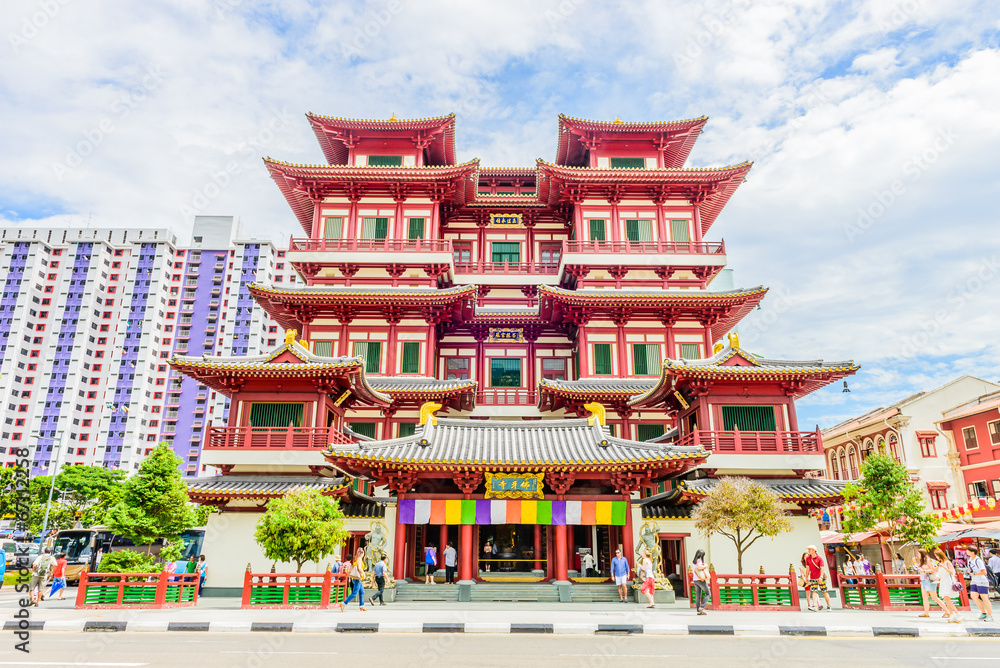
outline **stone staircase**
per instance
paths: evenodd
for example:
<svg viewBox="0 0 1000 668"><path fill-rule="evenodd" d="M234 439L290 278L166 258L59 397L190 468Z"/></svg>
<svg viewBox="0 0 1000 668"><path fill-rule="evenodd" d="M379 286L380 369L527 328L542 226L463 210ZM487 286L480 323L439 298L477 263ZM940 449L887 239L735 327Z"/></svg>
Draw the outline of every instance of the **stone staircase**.
<svg viewBox="0 0 1000 668"><path fill-rule="evenodd" d="M557 588L549 583L477 583L471 587L471 602L489 602L493 601L516 602L559 602L559 593ZM395 600L399 602L459 602L459 585L407 583L397 585ZM614 602L618 600L617 588L610 584L575 584L570 587L573 603Z"/></svg>

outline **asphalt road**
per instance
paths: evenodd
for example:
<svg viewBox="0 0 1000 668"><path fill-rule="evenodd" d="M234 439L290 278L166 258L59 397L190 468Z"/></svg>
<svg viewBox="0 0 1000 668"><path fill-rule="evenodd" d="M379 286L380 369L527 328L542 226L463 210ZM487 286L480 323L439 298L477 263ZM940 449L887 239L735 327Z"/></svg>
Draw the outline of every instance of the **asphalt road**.
<svg viewBox="0 0 1000 668"><path fill-rule="evenodd" d="M933 666L937 668L983 668L1000 665L1000 640L963 638L950 640L877 638L868 639L804 638L601 636L566 636L425 634L413 635L261 633L244 634L166 633L74 633L40 632L32 635L30 655L13 651L13 636L4 632L0 668L7 666L177 667L244 668L292 666L298 667L342 665L415 666L438 668L452 666L586 666L601 667L650 665L743 668L848 665L852 668L911 666Z"/></svg>

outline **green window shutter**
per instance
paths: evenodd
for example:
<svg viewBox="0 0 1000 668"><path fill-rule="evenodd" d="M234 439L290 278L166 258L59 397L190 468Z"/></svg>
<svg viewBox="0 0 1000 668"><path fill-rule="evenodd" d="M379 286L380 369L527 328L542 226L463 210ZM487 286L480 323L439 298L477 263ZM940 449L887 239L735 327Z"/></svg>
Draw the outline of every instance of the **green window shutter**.
<svg viewBox="0 0 1000 668"><path fill-rule="evenodd" d="M645 168L645 159L641 157L610 157L610 167L613 169L641 169Z"/></svg>
<svg viewBox="0 0 1000 668"><path fill-rule="evenodd" d="M413 422L399 422L398 425L398 438L406 437L407 436L411 436L415 434L417 424Z"/></svg>
<svg viewBox="0 0 1000 668"><path fill-rule="evenodd" d="M420 351L420 342L404 342L402 345L402 360L401 373L408 374L414 374L419 373Z"/></svg>
<svg viewBox="0 0 1000 668"><path fill-rule="evenodd" d="M349 426L351 430L363 436L374 439L377 438L377 423L373 422L350 422Z"/></svg>
<svg viewBox="0 0 1000 668"><path fill-rule="evenodd" d="M605 220L601 219L591 219L588 221L589 233L589 240L594 241L606 241L606 229Z"/></svg>
<svg viewBox="0 0 1000 668"><path fill-rule="evenodd" d="M699 359L700 355L700 348L699 344L691 344L681 343L681 359Z"/></svg>
<svg viewBox="0 0 1000 668"><path fill-rule="evenodd" d="M626 235L628 240L635 242L643 242L652 241L652 224L650 220L636 219L626 219Z"/></svg>
<svg viewBox="0 0 1000 668"><path fill-rule="evenodd" d="M328 239L337 239L342 238L343 224L343 218L338 216L327 216L325 222L324 237Z"/></svg>
<svg viewBox="0 0 1000 668"><path fill-rule="evenodd" d="M521 362L520 358L493 358L491 361L491 387L521 387Z"/></svg>
<svg viewBox="0 0 1000 668"><path fill-rule="evenodd" d="M383 240L387 238L388 226L388 217L364 217L362 228L362 239L366 239Z"/></svg>
<svg viewBox="0 0 1000 668"><path fill-rule="evenodd" d="M358 356L362 357L366 360L365 371L368 374L377 374L380 372L381 352L381 342L354 342L354 356Z"/></svg>
<svg viewBox="0 0 1000 668"><path fill-rule="evenodd" d="M395 166L402 166L403 156L401 155L369 155L367 162L368 166L390 167Z"/></svg>
<svg viewBox="0 0 1000 668"><path fill-rule="evenodd" d="M316 341L314 344L314 354L318 356L329 357L333 357L333 341Z"/></svg>
<svg viewBox="0 0 1000 668"><path fill-rule="evenodd" d="M593 346L595 375L613 375L611 351L611 344L607 343L595 343Z"/></svg>
<svg viewBox="0 0 1000 668"><path fill-rule="evenodd" d="M304 408L304 403L280 403L263 402L251 404L250 417L250 425L254 427L289 427L287 426L301 427Z"/></svg>
<svg viewBox="0 0 1000 668"><path fill-rule="evenodd" d="M648 441L662 436L665 432L665 426L662 424L645 424L641 423L637 425L637 441Z"/></svg>
<svg viewBox="0 0 1000 668"><path fill-rule="evenodd" d="M636 375L653 375L656 371L656 363L650 366L650 348L656 348L649 344L633 344L632 348L633 356L633 370Z"/></svg>
<svg viewBox="0 0 1000 668"><path fill-rule="evenodd" d="M497 263L509 262L514 263L520 262L520 244L516 242L493 242L491 247L492 253L492 262Z"/></svg>
<svg viewBox="0 0 1000 668"><path fill-rule="evenodd" d="M423 218L410 218L408 221L408 239L414 240L415 239L424 239L425 219Z"/></svg>
<svg viewBox="0 0 1000 668"><path fill-rule="evenodd" d="M691 241L689 224L687 220L671 220L671 240L675 242L687 242Z"/></svg>
<svg viewBox="0 0 1000 668"><path fill-rule="evenodd" d="M738 430L743 431L776 431L775 411L773 406L722 406L723 430L728 431Z"/></svg>

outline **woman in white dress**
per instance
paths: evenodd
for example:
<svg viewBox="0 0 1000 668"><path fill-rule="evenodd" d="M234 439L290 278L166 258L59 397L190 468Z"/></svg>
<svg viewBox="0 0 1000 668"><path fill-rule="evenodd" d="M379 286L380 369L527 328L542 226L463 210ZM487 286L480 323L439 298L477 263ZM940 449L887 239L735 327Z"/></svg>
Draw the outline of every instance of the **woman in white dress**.
<svg viewBox="0 0 1000 668"><path fill-rule="evenodd" d="M961 623L963 619L951 598L958 592L954 591L953 586L956 581L955 568L953 564L942 549L936 548L934 555L938 562L937 574L939 575L938 588L938 596L945 603L946 611L944 616L951 623Z"/></svg>

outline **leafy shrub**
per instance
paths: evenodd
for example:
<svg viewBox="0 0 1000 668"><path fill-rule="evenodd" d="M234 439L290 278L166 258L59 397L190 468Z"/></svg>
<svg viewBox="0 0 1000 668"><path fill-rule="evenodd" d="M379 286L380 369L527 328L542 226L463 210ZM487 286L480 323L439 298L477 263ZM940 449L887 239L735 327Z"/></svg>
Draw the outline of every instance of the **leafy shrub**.
<svg viewBox="0 0 1000 668"><path fill-rule="evenodd" d="M140 552L121 550L105 556L100 563L99 569L100 573L155 573L160 571L161 567L156 564L153 557ZM109 582L119 580L108 578ZM137 581L142 579L133 579L129 581Z"/></svg>

